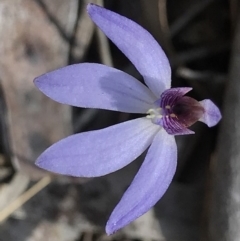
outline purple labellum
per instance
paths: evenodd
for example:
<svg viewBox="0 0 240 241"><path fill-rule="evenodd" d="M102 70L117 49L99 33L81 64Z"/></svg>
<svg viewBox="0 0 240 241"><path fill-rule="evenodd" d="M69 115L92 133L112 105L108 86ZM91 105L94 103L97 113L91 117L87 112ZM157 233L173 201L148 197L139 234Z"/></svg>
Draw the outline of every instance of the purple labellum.
<svg viewBox="0 0 240 241"><path fill-rule="evenodd" d="M203 115L205 111L203 106L196 100L187 96L183 96L192 88L173 88L163 92L160 99L157 101L155 103L156 108L150 109L148 112L149 115L147 117L152 119L153 123L160 125L170 134L177 135L186 134L190 134L194 132L186 128L192 125L200 119Z"/></svg>
<svg viewBox="0 0 240 241"><path fill-rule="evenodd" d="M188 127L192 125L200 119L204 113L204 109L202 105L199 102L192 98L187 96L183 96L185 97L180 98L177 102L173 104L171 109L173 114L170 114L170 116L173 115L173 118L177 118L177 119L184 127Z"/></svg>

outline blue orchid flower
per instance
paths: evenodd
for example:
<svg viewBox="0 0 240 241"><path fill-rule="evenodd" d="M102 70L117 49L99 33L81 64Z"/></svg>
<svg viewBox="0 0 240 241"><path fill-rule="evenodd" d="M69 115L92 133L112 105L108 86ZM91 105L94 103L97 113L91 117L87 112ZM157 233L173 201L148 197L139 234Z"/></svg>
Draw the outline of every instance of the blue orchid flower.
<svg viewBox="0 0 240 241"><path fill-rule="evenodd" d="M93 4L89 4L87 10L90 17L105 34L126 55L143 77L146 85L129 75L119 70L104 65L93 63L76 64L59 69L36 78L34 82L38 89L57 102L79 107L104 109L124 112L145 114L144 117L124 122L101 130L91 131L70 136L54 144L39 156L36 162L38 166L51 172L78 177L99 177L117 171L130 163L139 156L149 147L146 157L136 176L109 218L106 227L107 234L111 234L134 220L149 210L163 196L170 184L175 173L177 162L177 148L174 136L195 133L187 128L197 121L202 121L210 127L216 125L221 118L220 111L211 100L198 101L185 95L192 88L171 88L171 70L168 59L162 49L149 32L134 22L118 14Z"/></svg>

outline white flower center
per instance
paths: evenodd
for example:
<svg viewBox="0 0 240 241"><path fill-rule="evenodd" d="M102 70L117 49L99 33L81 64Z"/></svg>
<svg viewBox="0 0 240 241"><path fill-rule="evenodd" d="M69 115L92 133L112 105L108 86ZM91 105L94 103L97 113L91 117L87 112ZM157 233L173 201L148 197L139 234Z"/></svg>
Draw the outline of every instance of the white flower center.
<svg viewBox="0 0 240 241"><path fill-rule="evenodd" d="M162 108L152 108L147 111L147 115L146 118L151 119L153 123L156 123L154 124L158 123L159 119L161 119L163 117Z"/></svg>

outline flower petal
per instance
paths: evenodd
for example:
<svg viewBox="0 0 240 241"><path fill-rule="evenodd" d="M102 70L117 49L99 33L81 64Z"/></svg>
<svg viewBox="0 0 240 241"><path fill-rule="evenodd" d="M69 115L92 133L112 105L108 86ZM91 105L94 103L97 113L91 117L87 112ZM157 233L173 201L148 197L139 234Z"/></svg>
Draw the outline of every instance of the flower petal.
<svg viewBox="0 0 240 241"><path fill-rule="evenodd" d="M151 108L151 105L155 100L153 95L149 89L137 80L129 75L119 70L99 64L82 63L84 64L77 64L68 66L45 74L39 77L34 80L35 85L45 94L56 101L65 104L81 107L106 109L134 113L146 113L149 108Z"/></svg>
<svg viewBox="0 0 240 241"><path fill-rule="evenodd" d="M177 150L176 143L174 137L169 135L162 129L161 129L155 137L151 146L147 154L146 158L141 167L130 186L127 190L117 206L116 207L111 215L106 227L107 234L111 234L128 224L149 210L163 195L165 193L171 182L175 172L177 163Z"/></svg>
<svg viewBox="0 0 240 241"><path fill-rule="evenodd" d="M219 109L211 100L207 99L204 100L199 102L204 108L205 112L201 118L198 120L204 123L210 127L214 126L220 121L222 117Z"/></svg>
<svg viewBox="0 0 240 241"><path fill-rule="evenodd" d="M131 162L144 152L151 143L155 135L159 129L159 126L152 124L152 122L146 118L140 118L122 123L100 130L87 132L70 136L56 143L49 148L37 159L36 164L37 165L42 168L56 173L79 177L92 177L101 176L115 171L122 168Z"/></svg>
<svg viewBox="0 0 240 241"><path fill-rule="evenodd" d="M160 94L166 89L170 88L171 80L171 70L168 59L162 49L157 42L152 36L149 32L142 28L141 26L129 19L111 11L101 7L93 4L88 4L87 10L91 18L96 24L106 35L128 58L134 65L144 78L145 82L155 95L159 98Z"/></svg>

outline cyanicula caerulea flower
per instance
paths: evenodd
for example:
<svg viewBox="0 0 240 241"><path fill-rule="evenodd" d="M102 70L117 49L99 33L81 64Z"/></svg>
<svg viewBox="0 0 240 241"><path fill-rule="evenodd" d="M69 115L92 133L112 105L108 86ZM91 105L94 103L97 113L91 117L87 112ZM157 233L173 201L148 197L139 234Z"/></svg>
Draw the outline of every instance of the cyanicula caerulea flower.
<svg viewBox="0 0 240 241"><path fill-rule="evenodd" d="M210 127L216 125L221 118L220 110L209 100L198 101L185 95L191 88L171 88L171 71L169 62L162 49L152 36L144 29L134 22L113 12L93 4L89 4L87 8L88 14L95 23L108 37L128 58L142 75L148 88L143 84L131 76L117 69L99 64L91 63L76 64L53 71L36 78L34 82L38 89L54 100L61 103L79 107L104 109L124 112L145 114L144 117L124 122L101 130L91 131L70 136L56 143L46 150L38 159L36 163L40 167L53 172L78 177L94 177L106 175L122 168L130 163L139 156L150 146L145 159L143 163L131 184L112 213L106 225L106 232L110 234L123 227L149 210L163 196L170 184L176 169L177 157L177 149L174 136L195 133L187 128L198 120L205 123Z"/></svg>

